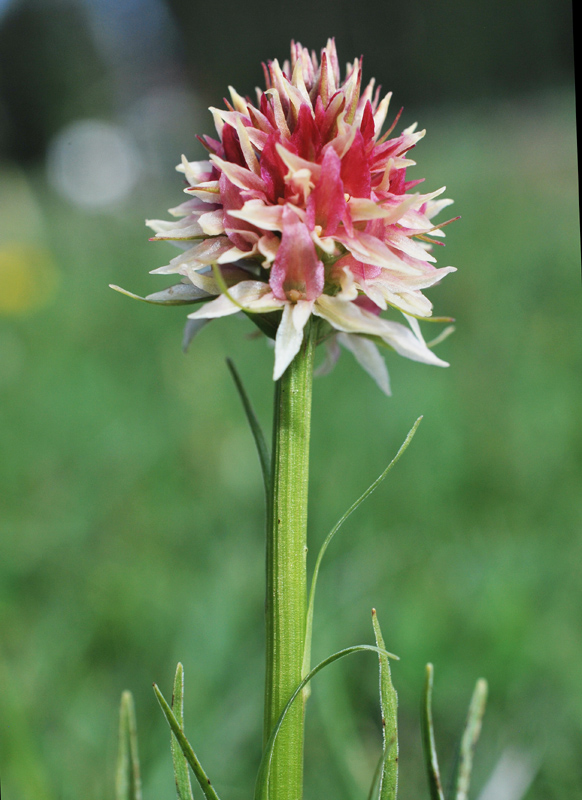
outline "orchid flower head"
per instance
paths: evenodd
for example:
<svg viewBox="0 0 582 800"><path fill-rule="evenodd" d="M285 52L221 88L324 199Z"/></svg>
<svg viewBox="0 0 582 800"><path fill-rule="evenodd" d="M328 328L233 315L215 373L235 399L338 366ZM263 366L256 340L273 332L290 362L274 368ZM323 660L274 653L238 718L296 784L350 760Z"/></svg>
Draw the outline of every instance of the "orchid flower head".
<svg viewBox="0 0 582 800"><path fill-rule="evenodd" d="M211 108L217 135L198 137L208 152L207 160L190 162L184 157L177 169L185 175L187 200L170 211L173 221L149 220L157 240L169 240L183 251L155 273L176 274L195 291L195 302L205 301L189 318L201 321L244 311L258 323L267 316L276 319L274 379L279 379L300 349L308 319L319 318L332 362L337 355L337 342L351 351L387 394L390 390L385 363L377 346L387 346L401 355L426 364L447 366L423 340L417 320L432 317L432 305L422 291L436 284L455 267L437 267L430 247L445 235L431 219L452 201L440 198L445 188L426 194L412 191L421 181L407 181L406 172L414 163L408 155L424 134L413 126L393 135L396 122L382 134L392 94L382 97L373 80L362 90L362 59L349 63L342 81L334 40L330 38L319 57L293 41L290 59L281 65L275 59L264 66L266 86L254 102L231 89L224 109ZM404 315L405 324L381 316L391 308Z"/></svg>

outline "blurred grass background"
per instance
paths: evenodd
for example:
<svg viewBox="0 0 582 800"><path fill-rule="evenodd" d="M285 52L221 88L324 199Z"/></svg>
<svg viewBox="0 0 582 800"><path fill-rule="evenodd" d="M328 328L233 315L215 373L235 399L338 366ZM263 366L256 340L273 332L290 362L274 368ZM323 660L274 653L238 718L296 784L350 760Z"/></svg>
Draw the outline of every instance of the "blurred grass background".
<svg viewBox="0 0 582 800"><path fill-rule="evenodd" d="M377 607L388 648L402 656L392 673L400 696L402 800L427 796L421 766L418 706L425 662L436 664L435 725L446 773L476 677L488 677L491 696L476 767L474 798L504 754L512 771L536 769L527 800L575 800L582 784L580 557L582 445L578 196L574 104L566 4L512 4L503 27L490 11L452 31L440 15L437 39L432 4L413 4L414 43L424 54L420 62L399 41L383 56L373 20L351 27L349 5L336 7L336 26L322 13L294 25L285 17L270 41L266 26L224 12L227 32L240 23L249 40L209 50L208 8L138 1L108 8L114 22L106 28L106 2L81 5L48 3L1 4L0 201L0 504L0 772L6 798L103 800L112 796L119 695L127 687L136 697L146 800L174 796L167 730L150 688L155 679L168 694L176 660L185 664L187 727L192 741L223 798L248 798L259 757L263 661L263 505L258 461L224 359L234 358L266 428L270 427L272 353L246 320L231 318L206 327L185 357L179 348L186 310L149 307L110 292L112 282L144 295L167 284L147 274L173 254L168 245L149 243L141 222L180 202L180 178L169 169L182 150L195 159L194 133L212 130L206 104L218 104L227 81L250 93L259 58L287 54L281 42L295 35L318 48L334 29L344 61L373 45L368 67L405 107L403 126L416 120L429 131L414 153L428 190L446 183L462 219L450 227L440 262L460 269L430 293L437 313L456 316L457 332L438 349L453 366L444 371L389 357L393 397L387 400L345 352L334 372L315 384L310 517L311 563L327 530L392 457L418 414L425 417L412 446L390 477L343 529L324 561L316 610L314 659L355 642L372 640L370 608ZM308 714L307 798L363 798L380 748L376 661L363 655L333 667L316 682ZM64 142L74 142L69 123L88 118L113 122L133 147L134 171L125 194L87 204L57 174ZM130 36L132 14L142 14L141 41L118 51L104 33ZM91 164L84 162L73 186L91 189ZM203 24L199 50L191 45L197 12ZM32 30L40 32L33 53L21 49ZM503 44L511 33L515 52L514 72ZM424 87L411 78L423 69L432 72ZM523 70L544 56L548 69ZM142 74L148 59L159 71Z"/></svg>

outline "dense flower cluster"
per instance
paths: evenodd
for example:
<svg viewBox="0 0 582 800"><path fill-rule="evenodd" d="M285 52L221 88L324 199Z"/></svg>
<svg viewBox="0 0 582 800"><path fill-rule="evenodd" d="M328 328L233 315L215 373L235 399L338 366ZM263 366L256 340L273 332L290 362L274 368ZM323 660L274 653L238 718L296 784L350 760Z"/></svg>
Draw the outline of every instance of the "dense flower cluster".
<svg viewBox="0 0 582 800"><path fill-rule="evenodd" d="M149 220L156 239L171 240L188 248L156 273L177 273L207 301L190 318L209 319L239 312L270 314L283 311L276 331L274 379L280 377L299 350L307 321L312 314L329 322L332 352L336 341L347 347L387 393L389 388L387 371L376 344L386 345L406 357L429 364L447 366L426 346L416 319L430 317L433 306L421 291L439 282L454 267L435 268L428 235L442 237L444 232L430 221L450 200L436 200L444 188L426 195L409 191L421 181L406 181L406 168L414 164L406 155L424 134L413 126L390 138L397 121L382 135L391 95L381 98L372 81L361 92L362 60L349 64L342 83L335 46L331 39L318 57L299 44L292 43L290 63L270 62L265 68L266 90L259 92L256 106L231 88L225 110L211 108L219 138L199 137L209 152L209 161L188 162L184 157L177 169L186 174L188 200L171 211L177 221ZM379 316L390 305L405 314L407 326Z"/></svg>

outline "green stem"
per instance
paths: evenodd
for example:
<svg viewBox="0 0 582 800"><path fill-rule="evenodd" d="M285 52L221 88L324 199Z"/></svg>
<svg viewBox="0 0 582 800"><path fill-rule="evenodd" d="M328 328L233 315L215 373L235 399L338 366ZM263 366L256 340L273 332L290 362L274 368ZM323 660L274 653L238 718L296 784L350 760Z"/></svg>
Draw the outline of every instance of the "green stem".
<svg viewBox="0 0 582 800"><path fill-rule="evenodd" d="M302 678L302 666L305 637L306 603L306 542L309 452L315 325L308 323L301 349L276 385L273 430L272 479L267 518L266 666L264 728L264 739L266 743L286 704ZM301 800L303 792L303 749L304 715L303 703L295 703L287 715L276 740L270 775L270 800Z"/></svg>

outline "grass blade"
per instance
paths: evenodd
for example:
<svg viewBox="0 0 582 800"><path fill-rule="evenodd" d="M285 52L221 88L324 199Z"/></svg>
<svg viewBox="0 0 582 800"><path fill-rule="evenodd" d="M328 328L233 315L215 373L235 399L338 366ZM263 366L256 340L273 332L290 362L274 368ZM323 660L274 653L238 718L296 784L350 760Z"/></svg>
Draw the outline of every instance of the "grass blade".
<svg viewBox="0 0 582 800"><path fill-rule="evenodd" d="M462 735L457 761L451 783L451 800L467 800L469 790L474 754L481 730L482 722L485 711L488 687L485 679L478 679L470 703L465 728Z"/></svg>
<svg viewBox="0 0 582 800"><path fill-rule="evenodd" d="M278 734L282 724L291 706L298 696L317 673L332 663L342 658L357 652L371 651L389 658L399 659L398 657L376 646L368 645L356 645L337 652L323 660L304 677L298 685L288 701L272 731L265 747L259 768L255 790L255 800L269 800L269 775L274 746Z"/></svg>
<svg viewBox="0 0 582 800"><path fill-rule="evenodd" d="M311 664L311 651L315 593L321 563L327 549L335 535L344 523L383 481L401 457L411 442L422 419L422 415L415 422L395 456L382 473L350 507L340 519L324 540L316 561L310 588L306 621L306 632L303 665L303 676L308 675Z"/></svg>
<svg viewBox="0 0 582 800"><path fill-rule="evenodd" d="M124 691L121 696L119 730L119 748L116 775L115 792L115 800L142 800L142 796L135 712L133 697L130 691Z"/></svg>
<svg viewBox="0 0 582 800"><path fill-rule="evenodd" d="M227 358L227 365L230 371L241 400L255 443L260 462L266 496L268 498L270 493L271 475L271 460L269 451L263 431L245 389L239 374L234 364L231 359Z"/></svg>
<svg viewBox="0 0 582 800"><path fill-rule="evenodd" d="M392 683L389 661L385 654L385 646L375 608L372 609L372 619L376 643L380 651L379 658L379 685L383 735L383 746L382 769L380 780L379 800L396 800L398 784L398 745L397 712L398 701L396 691Z"/></svg>
<svg viewBox="0 0 582 800"><path fill-rule="evenodd" d="M187 760L174 734L171 732L171 749L178 800L193 800L192 790L191 786ZM184 718L183 714L184 694L184 676L182 663L178 663L175 676L172 703L172 710L177 721L182 731L184 730Z"/></svg>
<svg viewBox="0 0 582 800"><path fill-rule="evenodd" d="M421 718L423 745L430 795L431 800L444 800L436 750L432 714L432 699L433 677L434 669L431 663L426 665L426 678L421 713Z"/></svg>
<svg viewBox="0 0 582 800"><path fill-rule="evenodd" d="M156 684L153 685L156 696L168 723L171 729L203 792L207 800L220 800L207 775L201 765L172 710L163 696Z"/></svg>
<svg viewBox="0 0 582 800"><path fill-rule="evenodd" d="M375 768L371 783L369 792L366 800L375 800L373 799L379 795L377 791L382 771L386 756L385 753L382 753Z"/></svg>
<svg viewBox="0 0 582 800"><path fill-rule="evenodd" d="M388 748L386 752L382 753L375 768L367 800L374 800L374 798L378 798L378 791L379 783L382 772L382 770L387 758L390 754L390 749Z"/></svg>

